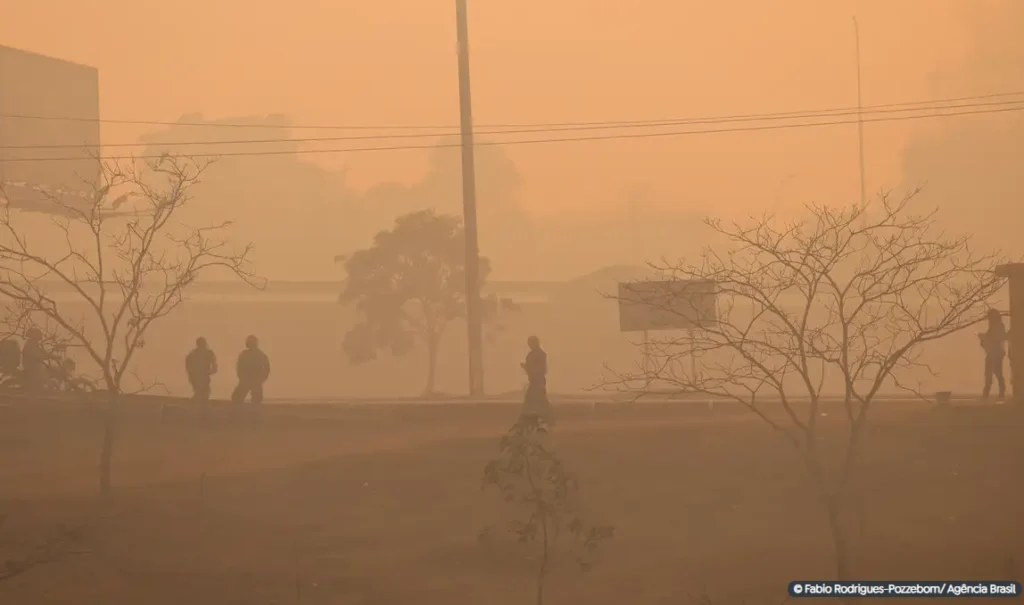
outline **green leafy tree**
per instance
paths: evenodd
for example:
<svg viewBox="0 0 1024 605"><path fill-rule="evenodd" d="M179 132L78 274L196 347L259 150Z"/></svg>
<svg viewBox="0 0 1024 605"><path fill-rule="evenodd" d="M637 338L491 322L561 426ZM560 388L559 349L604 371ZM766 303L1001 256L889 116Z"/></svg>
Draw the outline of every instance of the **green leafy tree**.
<svg viewBox="0 0 1024 605"><path fill-rule="evenodd" d="M555 561L557 548L563 535L571 537L570 553L581 570L589 572L600 545L614 536L614 528L606 525L592 525L584 522L580 514L580 500L578 483L559 458L545 443L548 432L546 420L536 415L524 415L500 441L501 456L487 464L484 471L484 488L492 488L500 492L505 502L523 512L523 516L506 522L506 528L521 544L537 545L541 559L537 568L535 600L537 605L544 604L546 582ZM484 530L480 539L490 538L490 530Z"/></svg>
<svg viewBox="0 0 1024 605"><path fill-rule="evenodd" d="M392 228L378 233L369 248L357 251L343 260L347 278L340 300L343 304L354 305L362 319L344 336L344 350L352 363L363 363L376 359L378 350L389 349L396 357L408 353L421 341L428 353L428 368L425 394L434 392L439 347L444 333L450 323L465 316L465 247L462 223L457 216L436 213L430 209L399 216ZM489 261L480 258L481 285L490 272Z"/></svg>

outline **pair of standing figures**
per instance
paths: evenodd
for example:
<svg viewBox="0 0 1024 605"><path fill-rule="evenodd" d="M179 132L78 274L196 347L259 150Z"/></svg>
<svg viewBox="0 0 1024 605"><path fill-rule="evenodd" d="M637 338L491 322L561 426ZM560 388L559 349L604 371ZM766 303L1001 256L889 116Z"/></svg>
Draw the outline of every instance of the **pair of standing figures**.
<svg viewBox="0 0 1024 605"><path fill-rule="evenodd" d="M270 364L268 356L260 349L257 337L249 335L245 342L245 348L239 355L236 366L238 382L231 398L234 403L243 403L250 396L253 404L260 404L263 399L263 386L270 374ZM192 398L203 403L210 400L212 376L218 372L217 357L209 346L205 338L201 337L196 340L196 347L186 356L185 369L194 394Z"/></svg>

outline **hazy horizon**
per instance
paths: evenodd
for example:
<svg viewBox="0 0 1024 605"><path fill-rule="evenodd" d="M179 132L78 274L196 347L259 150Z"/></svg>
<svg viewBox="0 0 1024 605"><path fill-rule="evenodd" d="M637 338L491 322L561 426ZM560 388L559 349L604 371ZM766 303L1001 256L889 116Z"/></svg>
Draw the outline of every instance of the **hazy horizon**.
<svg viewBox="0 0 1024 605"><path fill-rule="evenodd" d="M529 0L509 10L482 3L469 6L475 123L482 133L495 124L673 119L856 106L854 16L860 27L863 103L868 106L1024 90L1019 64L1024 51L1012 25L1020 22L1021 4L1006 0L887 1L793 2L781 6L735 1L696 5L647 0L624 5ZM277 10L229 0L178 2L174 11L112 0L95 12L82 3L42 0L14 5L0 27L0 43L96 67L100 71L100 117L111 120L270 121L280 124L373 127L369 132L292 129L291 137L405 133L381 126L445 126L438 135L449 135L458 118L453 7L403 0L357 5L301 4L282 20ZM787 217L811 200L839 206L860 200L856 125L783 130L478 148L481 252L494 260L494 279L564 279L608 265L689 254L705 235L696 220L709 214L731 218L771 209ZM404 208L428 206L461 212L457 150L414 150L367 153L315 153L257 158L223 158L208 176L209 216L232 215L237 239L255 241L257 269L265 278L330 279L339 271L332 258L364 246ZM954 176L970 167L936 163L916 150L971 125L978 133L1021 128L1013 113L872 123L864 125L867 192L931 183L920 203L941 204L950 223L981 229ZM101 134L104 145L181 140L249 139L244 129L167 127L104 122ZM993 167L983 174L971 168L976 191L998 207L1007 186L985 189L994 177L1021 180L1012 170ZM993 226L993 244L1012 250L1017 239ZM296 144L306 150L365 146L355 142ZM1002 164L1011 167L1022 157L1019 147L990 140L1011 155ZM91 35L114 27L116 36ZM239 175L259 173L250 184Z"/></svg>
<svg viewBox="0 0 1024 605"><path fill-rule="evenodd" d="M519 321L503 335L501 367L488 372L514 384L521 376L516 358L527 334L543 333L553 349L586 348L593 358L573 369L572 389L582 388L607 351L632 348L616 330L614 310L582 307L601 289L615 284L603 271L682 261L723 244L705 220L774 215L780 222L801 219L806 205L849 206L861 201L857 116L857 30L863 103L865 196L872 203L883 190L895 196L926 183L910 210L938 208L940 225L973 238L979 250L1022 254L1016 227L1024 217L1016 201L1024 192L1024 119L1007 93L1024 94L1024 46L1013 24L1024 22L1024 4L1007 0L835 1L681 3L641 0L627 5L566 0L554 3L526 0L512 9L480 2L469 6L480 252L491 265L484 294L541 296L571 285L586 295ZM401 216L428 208L461 217L462 189L453 5L404 0L354 5L302 3L285 12L236 0L178 2L173 11L124 0L106 0L102 12L73 1L42 0L17 5L0 25L0 44L96 68L103 156L169 152L214 157L177 219L188 224L232 223L224 235L236 250L251 242L250 268L282 308L250 313L257 325L232 327L231 334L270 331L299 350L289 325L313 321L302 305L339 295L349 259ZM301 338L321 337L320 355L342 365L343 341L359 321L340 306L326 307ZM226 307L193 315L186 304L168 335L175 356L233 312ZM48 145L95 135L95 124L64 132L58 121L0 117L6 127L40 123ZM238 293L246 302L262 296L212 270L194 285L198 298ZM17 226L54 255L65 242L46 237L50 216L20 212ZM895 104L944 100L943 118ZM52 94L40 115L74 104L69 94ZM463 362L465 339L445 336L456 367ZM89 82L81 111L94 113L95 73L87 69ZM46 86L29 71L1 74L12 82ZM29 94L12 94L18 112L31 111ZM639 120L666 120L660 125L622 124ZM104 27L116 29L118 36L94 36ZM421 372L416 362L406 360L404 372ZM773 116L804 110L812 117Z"/></svg>

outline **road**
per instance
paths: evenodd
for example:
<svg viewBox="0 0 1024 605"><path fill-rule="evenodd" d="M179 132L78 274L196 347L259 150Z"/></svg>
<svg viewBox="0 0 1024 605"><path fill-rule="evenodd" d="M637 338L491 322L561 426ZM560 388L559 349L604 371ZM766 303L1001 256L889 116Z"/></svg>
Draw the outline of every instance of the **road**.
<svg viewBox="0 0 1024 605"><path fill-rule="evenodd" d="M515 393L508 394L471 398L467 396L447 395L431 397L388 397L378 398L356 397L292 397L268 398L265 403L272 406L284 406L305 405L321 407L383 406L513 406L522 404L522 395ZM553 394L549 397L555 406L619 407L632 404L644 407L657 406L687 407L692 406L706 406L710 408L740 406L738 402L729 399L704 396L686 396L654 393L640 398L624 393ZM125 399L136 403L163 404L179 404L188 402L189 398L155 395L126 395ZM877 395L876 401L898 403L936 403L933 397L923 398L902 393L896 394ZM81 395L58 395L38 398L53 401L81 403ZM953 395L950 401L959 404L981 403L979 398ZM0 406L20 400L38 399L12 394L7 396L0 396ZM841 402L843 397L835 396L821 397L822 404L827 407ZM778 398L759 397L759 404L769 406L778 403ZM809 400L805 397L791 397L790 401L795 405L806 404ZM102 398L102 394L98 393L93 395Z"/></svg>
<svg viewBox="0 0 1024 605"><path fill-rule="evenodd" d="M506 394L481 397L456 396L452 395L429 397L382 398L328 397L284 398L269 398L265 401L269 404L289 405L302 404L333 405L372 405L376 404L391 405L471 405L513 405L522 403L522 396L517 394ZM601 394L560 395L554 394L549 397L553 405L623 405L632 402L645 405L681 405L692 404L713 405L723 403L736 403L732 400L705 396L687 396L654 394L638 398L629 394ZM877 395L876 400L881 401L911 402L934 401L931 399L902 393L898 394ZM954 394L950 401L961 402L971 402L979 400L976 396L959 396ZM820 399L825 403L839 403L844 399L840 396L825 396ZM790 397L791 402L797 403L809 401L807 397ZM764 397L759 400L770 404L774 398Z"/></svg>

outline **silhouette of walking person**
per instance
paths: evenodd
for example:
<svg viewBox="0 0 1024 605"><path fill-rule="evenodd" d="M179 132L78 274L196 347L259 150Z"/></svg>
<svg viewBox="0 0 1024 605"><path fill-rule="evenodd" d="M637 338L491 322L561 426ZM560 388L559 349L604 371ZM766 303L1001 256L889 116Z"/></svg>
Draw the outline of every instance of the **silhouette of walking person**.
<svg viewBox="0 0 1024 605"><path fill-rule="evenodd" d="M980 343L985 352L983 400L988 400L994 377L998 384L1000 402L1005 399L1006 386L1003 369L1006 354L1005 345L1008 338L1008 332L1003 324L1000 312L995 309L988 311L988 330L984 333L978 334Z"/></svg>
<svg viewBox="0 0 1024 605"><path fill-rule="evenodd" d="M203 336L196 339L196 347L185 357L185 367L189 382L193 391L193 400L202 403L208 402L211 395L211 378L218 370L216 355L209 347L207 341Z"/></svg>
<svg viewBox="0 0 1024 605"><path fill-rule="evenodd" d="M524 362L520 364L527 376L528 382L523 405L522 416L536 416L542 418L549 424L553 424L552 408L547 396L546 381L548 368L547 359L547 354L541 346L539 338L535 336L530 336L527 341L529 351Z"/></svg>
<svg viewBox="0 0 1024 605"><path fill-rule="evenodd" d="M232 401L237 404L243 404L247 396L251 396L251 402L258 405L262 403L264 394L263 386L270 374L270 362L268 357L259 347L258 337L250 335L245 342L245 348L240 354L237 361L236 369L238 380L238 384L232 395Z"/></svg>

